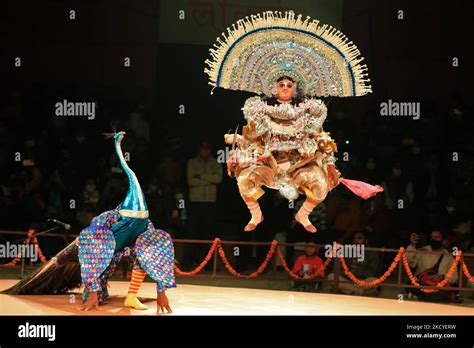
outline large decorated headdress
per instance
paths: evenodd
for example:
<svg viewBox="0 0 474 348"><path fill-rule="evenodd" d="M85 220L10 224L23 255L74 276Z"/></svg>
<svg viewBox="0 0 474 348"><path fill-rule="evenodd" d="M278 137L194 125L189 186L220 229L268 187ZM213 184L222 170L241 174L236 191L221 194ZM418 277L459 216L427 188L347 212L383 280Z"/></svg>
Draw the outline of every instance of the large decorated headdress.
<svg viewBox="0 0 474 348"><path fill-rule="evenodd" d="M366 65L361 63L363 59L358 48L343 33L328 25L320 25L318 20L311 20L308 16L303 22L301 14L296 19L292 11L282 13L269 11L240 20L219 37L216 44L210 50L212 58L205 61L208 66L205 71L209 76L211 86L227 89L246 91L269 95L270 89L279 77L288 76L294 79L305 96L361 96L372 91L369 82Z"/></svg>

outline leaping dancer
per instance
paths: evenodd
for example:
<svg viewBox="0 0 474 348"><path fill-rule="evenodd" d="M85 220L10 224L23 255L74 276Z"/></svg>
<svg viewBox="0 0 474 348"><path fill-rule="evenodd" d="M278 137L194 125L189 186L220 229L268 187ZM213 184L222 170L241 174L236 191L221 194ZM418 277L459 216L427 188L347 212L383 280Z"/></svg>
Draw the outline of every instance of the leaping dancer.
<svg viewBox="0 0 474 348"><path fill-rule="evenodd" d="M208 66L205 70L212 86L235 90L239 90L266 95L248 98L242 110L247 123L241 134L225 134L225 142L232 145L227 164L229 175L236 177L240 193L251 214L251 218L244 231L253 231L263 219L258 200L264 192L262 186L277 189L287 200L296 200L301 193L307 196L305 202L294 217L308 231L313 233L317 231L308 218L309 213L341 182L359 196L366 199L383 190L380 186L374 186L358 181L343 179L335 166L336 143L322 127L327 115L327 109L323 101L314 97L329 96L361 96L371 91L366 66L361 64L360 51L341 32L327 25L320 25L318 21L302 20L300 15L295 19L293 11L284 13L278 12L266 12L237 21L210 50L212 58L205 61Z"/></svg>

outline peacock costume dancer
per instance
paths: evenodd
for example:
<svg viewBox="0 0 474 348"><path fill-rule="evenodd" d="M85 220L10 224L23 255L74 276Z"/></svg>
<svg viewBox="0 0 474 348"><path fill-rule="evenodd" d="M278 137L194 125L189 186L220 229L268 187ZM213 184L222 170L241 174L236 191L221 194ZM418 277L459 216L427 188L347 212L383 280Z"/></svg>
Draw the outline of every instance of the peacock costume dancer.
<svg viewBox="0 0 474 348"><path fill-rule="evenodd" d="M113 135L115 142L115 149L123 169L128 176L129 188L125 198L114 210L107 211L94 218L89 226L83 229L77 239L60 252L41 268L5 292L9 294L53 294L62 293L78 287L82 283L84 287L83 298L86 310L96 307L108 297L107 283L123 256L131 256L134 261L131 283L123 306L143 310L148 308L138 300L137 295L140 286L147 274L156 282L158 310L171 312L165 290L176 286L174 274L174 249L172 240L167 232L155 229L149 218L148 209L143 192L136 176L126 162L120 144L126 132L118 132Z"/></svg>
<svg viewBox="0 0 474 348"><path fill-rule="evenodd" d="M340 182L365 200L383 189L379 186L373 186L359 181L343 179L335 166L336 143L322 127L327 115L327 109L323 101L316 97L338 97L361 96L371 92L366 65L361 63L360 51L348 38L335 28L301 16L295 17L291 10L283 14L279 12L266 12L248 17L232 25L210 50L211 58L204 62L209 66L205 70L210 79L209 85L226 89L246 91L262 95L249 98L242 109L247 123L243 128L242 134L225 134L226 144L233 144L227 160L228 174L236 177L240 193L251 214L251 218L244 231L252 231L264 220L257 200L263 194L262 185L277 190L288 200L296 200L301 193L307 198L294 218L309 232L317 232L308 217L311 212Z"/></svg>

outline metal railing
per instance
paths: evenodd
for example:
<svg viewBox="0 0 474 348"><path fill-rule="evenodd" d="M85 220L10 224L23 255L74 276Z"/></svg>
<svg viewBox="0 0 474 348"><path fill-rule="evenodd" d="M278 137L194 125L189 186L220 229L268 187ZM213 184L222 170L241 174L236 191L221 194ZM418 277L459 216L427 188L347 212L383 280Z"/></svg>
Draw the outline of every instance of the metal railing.
<svg viewBox="0 0 474 348"><path fill-rule="evenodd" d="M422 287L409 284L402 283L403 277L403 264L401 259L397 267L397 283L392 283L382 282L379 286L393 287L398 288L417 288L445 290L453 290L474 292L474 287L463 287L464 281L464 275L462 270L458 265L458 287L448 286L439 288L435 286L422 285ZM339 257L334 257L333 260L334 264L333 268L334 278L332 281L325 278L318 280L319 282L326 283L333 283L335 292L339 290L339 283L346 283L353 284L353 282L344 278L339 274L341 263ZM225 245L267 246L271 247L271 242L258 242L236 241L222 241L221 239L220 244ZM173 239L174 244L208 244L210 245L215 241L209 240ZM365 251L386 252L395 254L400 251L397 249L385 248L365 247ZM214 277L218 274L217 273L218 252L216 248L213 255L213 266L212 275L202 275ZM443 251L407 250L405 251L408 253L420 253L441 255ZM280 243L279 241L278 246L295 247L304 247L304 244L300 243ZM474 257L474 253L462 253L459 264L460 266L466 257ZM317 249L327 246L323 244L316 244ZM275 261L273 264L275 269L277 266ZM191 276L182 276L185 277L193 277ZM272 257L275 258L276 254Z"/></svg>
<svg viewBox="0 0 474 348"><path fill-rule="evenodd" d="M403 277L403 264L401 259L397 267L397 279L396 283L382 282L379 286L402 288L413 288L436 289L444 291L451 290L465 291L474 292L474 287L465 287L464 274L460 266L458 266L458 286L447 286L439 288L435 286L431 286L423 285L422 287L409 284L402 283ZM339 283L348 283L353 284L353 282L344 278L340 274L341 263L338 257L333 258L334 264L333 268L334 280L329 280L325 278L318 280L312 280L324 283L332 283L335 291L339 291ZM270 247L272 242L229 241L224 241L220 240L220 245L251 246ZM54 237L64 239L65 245L69 244L71 240L75 239L78 235L60 233L42 232L41 237ZM212 245L213 240L172 239L175 244L205 244ZM217 277L218 261L219 256L217 248L214 250L212 263L213 265L212 274L200 274L201 277ZM386 253L391 253L395 254L400 251L397 249L385 248L365 247L365 250ZM406 250L407 253L420 253L441 255L443 251ZM0 235L18 235L27 236L28 232L20 231L0 231ZM301 247L305 245L301 243L279 243L277 245L287 247ZM474 257L474 253L462 253L459 264L461 265L466 257ZM322 244L316 244L317 250L326 246ZM277 267L276 262L273 262L274 270ZM195 275L191 276L187 276L183 275L182 277L195 277ZM271 258L276 259L276 253Z"/></svg>

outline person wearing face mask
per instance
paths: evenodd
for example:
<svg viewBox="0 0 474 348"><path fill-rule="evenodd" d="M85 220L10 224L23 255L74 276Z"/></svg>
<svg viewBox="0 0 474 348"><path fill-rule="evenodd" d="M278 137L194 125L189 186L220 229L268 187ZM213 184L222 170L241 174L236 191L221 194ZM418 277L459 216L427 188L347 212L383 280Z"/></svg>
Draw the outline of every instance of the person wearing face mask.
<svg viewBox="0 0 474 348"><path fill-rule="evenodd" d="M410 245L406 248L407 252L407 258L410 268L415 269L415 274L420 284L427 285L434 285L444 279L449 270L454 259L453 255L443 247L443 235L441 231L437 230L433 230L430 235L429 245L419 248L418 245L420 237L417 233L410 234ZM412 292L416 294L420 300L436 302L445 302L456 301L456 293L449 291L441 291L426 294L415 288ZM458 271L455 269L447 285L456 283L458 279ZM442 254L438 253L417 253L416 250L425 251L442 252Z"/></svg>
<svg viewBox="0 0 474 348"><path fill-rule="evenodd" d="M366 182L376 182L380 181L378 170L378 169L375 158L371 157L370 157L366 159L365 168L361 174L362 174L362 180Z"/></svg>
<svg viewBox="0 0 474 348"><path fill-rule="evenodd" d="M462 219L462 214L458 211L457 206L457 202L453 196L448 197L444 206L438 217L440 221L440 226L447 231L451 232L459 223Z"/></svg>
<svg viewBox="0 0 474 348"><path fill-rule="evenodd" d="M93 179L87 179L86 183L83 191L84 203L95 205L94 206L98 204L99 200L99 193L96 187L95 183Z"/></svg>
<svg viewBox="0 0 474 348"><path fill-rule="evenodd" d="M366 166L367 170L371 171L375 170L376 166L375 160L373 158L369 158L366 164Z"/></svg>
<svg viewBox="0 0 474 348"><path fill-rule="evenodd" d="M392 168L391 174L382 182L382 186L386 194L386 203L387 208L392 209L396 208L399 201L401 198L403 201L405 206L412 204L414 199L413 186L411 181L404 176L400 163L396 161Z"/></svg>
<svg viewBox="0 0 474 348"><path fill-rule="evenodd" d="M358 278L368 282L376 280L379 273L380 264L379 257L376 252L365 250L366 247L369 247L368 232L362 229L355 232L352 237L352 244L357 247L360 252L360 254L345 257L347 266L352 273ZM347 278L341 266L339 269L339 278L341 281L338 286L340 293L367 296L379 296L379 287L375 287L365 288L355 284ZM330 273L326 279L333 282L335 278L335 273Z"/></svg>

